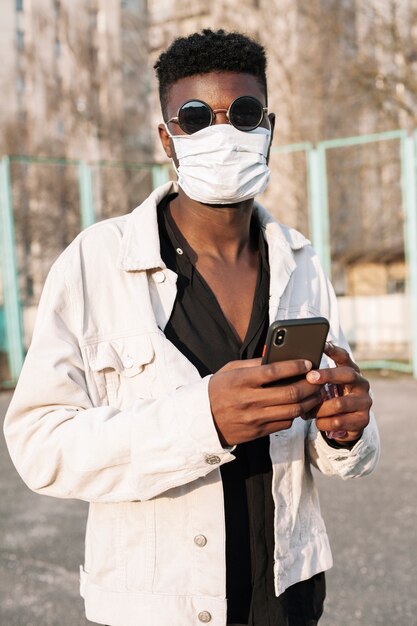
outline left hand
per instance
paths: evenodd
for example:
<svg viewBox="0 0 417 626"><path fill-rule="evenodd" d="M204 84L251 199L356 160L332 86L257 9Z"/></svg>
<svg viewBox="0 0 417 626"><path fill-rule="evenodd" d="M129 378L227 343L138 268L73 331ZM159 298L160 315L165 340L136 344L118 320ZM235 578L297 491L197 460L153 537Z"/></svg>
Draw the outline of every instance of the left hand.
<svg viewBox="0 0 417 626"><path fill-rule="evenodd" d="M308 372L306 377L309 383L321 385L326 384L337 385L340 396L324 400L316 414L316 426L321 431L332 431L338 434L332 438L340 444L350 444L360 438L364 429L369 422L372 402L369 392L370 386L368 381L361 375L358 367L352 360L347 351L330 343L326 343L325 354L335 362L336 367L312 371Z"/></svg>

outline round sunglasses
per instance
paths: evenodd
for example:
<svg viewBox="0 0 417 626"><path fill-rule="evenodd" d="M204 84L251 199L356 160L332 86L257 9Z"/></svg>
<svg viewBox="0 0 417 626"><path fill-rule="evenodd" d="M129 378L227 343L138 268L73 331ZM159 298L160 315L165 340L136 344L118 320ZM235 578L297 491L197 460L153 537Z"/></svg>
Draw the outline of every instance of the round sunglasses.
<svg viewBox="0 0 417 626"><path fill-rule="evenodd" d="M225 113L229 123L239 130L247 132L255 129L261 124L268 109L257 99L251 96L241 96L232 101L228 109L212 109L206 102L199 100L191 100L184 102L178 110L177 115L168 120L167 124L172 122L177 123L186 134L192 134L213 124L217 113Z"/></svg>

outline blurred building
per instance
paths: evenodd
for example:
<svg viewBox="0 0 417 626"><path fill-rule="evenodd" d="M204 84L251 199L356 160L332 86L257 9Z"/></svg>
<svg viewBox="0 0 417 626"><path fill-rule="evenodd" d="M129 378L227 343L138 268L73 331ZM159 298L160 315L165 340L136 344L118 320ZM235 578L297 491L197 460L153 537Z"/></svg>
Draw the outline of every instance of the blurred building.
<svg viewBox="0 0 417 626"><path fill-rule="evenodd" d="M8 102L0 110L0 146L2 153L81 158L97 164L94 171L94 189L98 218L125 212L137 204L151 188L149 170L131 171L107 167L104 162L112 160L143 162L167 160L159 146L155 127L161 119L155 79L150 66L174 38L206 27L245 31L266 45L268 56L269 107L277 114L274 146L307 141L314 144L324 139L375 132L392 128L417 126L417 108L412 89L417 61L415 15L417 0L310 0L218 0L214 2L192 0L0 0L0 87ZM328 152L329 203L334 279L339 294L350 293L402 291L405 279L398 144L383 143L366 148L339 149ZM32 275L43 276L36 264L46 268L53 257L79 229L77 171L69 166L51 169L15 164L14 194L21 272L26 278L23 293L36 298L42 282ZM272 154L273 181L261 201L282 221L309 233L306 159L303 151L287 155Z"/></svg>
<svg viewBox="0 0 417 626"><path fill-rule="evenodd" d="M201 0L149 0L150 42L152 61L176 37L207 27L246 32L266 46L268 57L269 108L277 114L274 146L308 141L314 144L322 140L377 132L417 124L417 118L412 121L396 96L405 88L395 76L399 70L399 51L406 46L405 54L410 53L416 40L416 1L376 0L310 0L219 0L213 4ZM398 142L382 142L368 147L328 150L327 157L333 278L338 294L358 294L368 290L375 294L403 291L405 280L404 251ZM287 155L275 154L271 155L272 182L261 200L282 221L298 228L305 233L309 233L306 159L303 151ZM155 81L152 92L154 127L160 119ZM156 159L164 159L158 144L155 150Z"/></svg>
<svg viewBox="0 0 417 626"><path fill-rule="evenodd" d="M93 188L97 218L126 213L150 192L152 184L149 167L137 170L114 166L115 160L147 164L153 159L149 109L148 28L146 0L0 0L0 89L4 97L0 115L0 150L2 154L65 159L61 162L12 162L13 196L21 293L23 302L28 305L37 303L46 272L57 255L80 231L80 197L77 160L82 159L93 165Z"/></svg>
<svg viewBox="0 0 417 626"><path fill-rule="evenodd" d="M148 26L145 0L31 0L0 0L0 50L2 61L0 69L0 84L3 94L8 93L7 106L2 107L1 124L7 131L0 140L2 151L32 155L41 154L91 159L116 158L149 159L151 146L148 115Z"/></svg>

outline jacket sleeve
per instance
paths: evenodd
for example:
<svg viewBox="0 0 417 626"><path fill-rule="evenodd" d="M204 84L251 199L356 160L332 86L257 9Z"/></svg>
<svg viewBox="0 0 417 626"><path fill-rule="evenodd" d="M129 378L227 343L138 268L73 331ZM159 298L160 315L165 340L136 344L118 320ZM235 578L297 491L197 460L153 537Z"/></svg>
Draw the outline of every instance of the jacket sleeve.
<svg viewBox="0 0 417 626"><path fill-rule="evenodd" d="M39 307L33 339L5 420L4 430L11 457L20 475L31 489L41 494L99 502L131 501L149 499L170 489L199 479L235 457L220 444L212 418L208 395L208 377L182 387L159 399L139 399L126 410L118 410L109 406L94 407L88 394L84 365L76 330L83 322L73 300L62 256L53 267L46 282Z"/></svg>
<svg viewBox="0 0 417 626"><path fill-rule="evenodd" d="M323 473L329 475L338 475L344 479L358 477L370 473L378 462L380 445L378 431L374 415L371 410L369 424L365 429L360 439L351 449L343 448L336 449L328 445L318 429L314 419L309 424L309 429L307 437L307 449L311 462ZM337 300L332 286L323 271L316 255L312 256L312 261L319 283L317 308L322 311L329 320L330 326L329 338L334 344L346 349L351 355L351 351L341 330L338 309ZM335 363L324 354L321 367L334 367Z"/></svg>

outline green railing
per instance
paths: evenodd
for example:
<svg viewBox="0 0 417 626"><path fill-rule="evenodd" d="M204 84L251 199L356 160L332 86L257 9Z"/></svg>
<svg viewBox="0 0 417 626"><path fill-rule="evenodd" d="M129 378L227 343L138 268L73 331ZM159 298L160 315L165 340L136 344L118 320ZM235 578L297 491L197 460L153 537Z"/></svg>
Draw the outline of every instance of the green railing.
<svg viewBox="0 0 417 626"><path fill-rule="evenodd" d="M283 153L305 152L307 165L310 229L312 242L327 273L331 275L330 241L327 169L326 151L337 148L344 148L386 141L399 140L401 144L400 156L401 166L401 186L404 215L404 230L405 256L407 267L407 290L411 303L411 334L412 340L410 364L394 360L377 360L359 363L363 369L389 369L404 373L412 373L417 380L417 131L409 135L404 129L385 132L323 141L314 146L309 143L300 143L272 148L271 153Z"/></svg>
<svg viewBox="0 0 417 626"><path fill-rule="evenodd" d="M407 290L411 300L412 346L412 359L409 365L402 362L381 360L361 364L365 367L384 368L411 373L417 379L417 131L410 136L403 129L389 132L323 141L314 146L309 143L300 143L271 148L273 154L304 153L306 159L310 233L313 244L326 271L331 274L331 263L329 221L329 196L327 174L327 151L337 148L344 148L384 141L400 140L401 184L402 201L405 219L404 239L408 281ZM151 168L153 188L169 180L169 165L125 163L121 162L103 162L92 164L83 161L55 159L36 157L5 157L0 161L0 267L2 272L4 301L3 307L4 329L4 348L8 355L11 384L15 382L20 372L24 357L22 323L22 313L19 295L10 170L10 164L14 162L72 165L77 167L81 227L87 227L95 221L92 167L105 167L135 169Z"/></svg>
<svg viewBox="0 0 417 626"><path fill-rule="evenodd" d="M19 295L15 238L10 173L10 161L9 157L4 157L0 164L0 241L1 263L4 299L3 313L5 326L5 339L10 371L12 382L16 381L22 367L24 355L23 348L23 335L22 314Z"/></svg>

